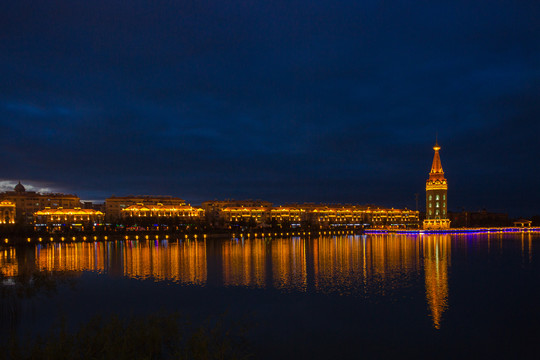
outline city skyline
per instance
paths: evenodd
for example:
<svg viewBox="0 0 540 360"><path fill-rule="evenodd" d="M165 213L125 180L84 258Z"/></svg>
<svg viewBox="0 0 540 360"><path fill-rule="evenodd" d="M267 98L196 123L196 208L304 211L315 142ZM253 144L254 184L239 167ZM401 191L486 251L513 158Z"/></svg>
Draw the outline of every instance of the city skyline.
<svg viewBox="0 0 540 360"><path fill-rule="evenodd" d="M540 214L540 170L536 164L540 151L537 135L540 131L540 48L537 40L540 34L540 4L536 1L501 1L487 7L465 1L441 4L309 1L248 5L241 2L161 3L136 0L127 5L102 1L88 3L55 1L30 6L24 1L0 4L0 129L0 191L7 182L79 195L82 199L103 200L111 195L164 194L182 197L194 205L210 199L264 199L275 203L296 202L377 204L382 206L415 209L417 193L422 210L425 178L431 162L431 150L437 133L450 184L449 211L485 209L518 217Z"/></svg>
<svg viewBox="0 0 540 360"><path fill-rule="evenodd" d="M269 201L276 205L297 204L302 203L307 204L311 203L313 204L317 203L322 205L327 204L347 204L372 206L384 208L402 208L420 211L427 215L428 194L415 194L415 200L420 200L420 196L424 197L425 202L419 202L411 207L410 205L398 206L392 204L391 200L383 203L343 201L312 201L306 200L302 201L286 200L281 202ZM178 196L178 194L161 194L141 193L137 194L129 193L121 193L119 194L110 194L102 199L85 199L81 197L81 202L90 201L98 204L103 203L109 198L118 196L122 197L145 196L163 196L165 197ZM62 193L61 190L50 187L43 187L35 186L36 182L30 182L25 184L28 190L43 194L48 194ZM0 193L12 191L16 185L21 185L21 179L16 183L11 180L2 180L0 183ZM224 196L226 197L210 199L204 199L196 203L187 202L190 204L198 206L207 201L216 200L261 200L265 201L270 200L258 197L239 199ZM436 140L433 148L436 154L432 166L432 172L436 161L439 168L441 163L438 152L441 148ZM505 212L516 218L519 217L526 217L537 216L537 213L526 214L522 213L513 213L499 208L497 212ZM460 211L492 211L493 209L480 208L474 209L467 209L463 208L454 210L449 206L449 212L456 213ZM70 194L78 195L78 191L72 191ZM81 193L85 193L84 188ZM442 168L439 170L442 172Z"/></svg>

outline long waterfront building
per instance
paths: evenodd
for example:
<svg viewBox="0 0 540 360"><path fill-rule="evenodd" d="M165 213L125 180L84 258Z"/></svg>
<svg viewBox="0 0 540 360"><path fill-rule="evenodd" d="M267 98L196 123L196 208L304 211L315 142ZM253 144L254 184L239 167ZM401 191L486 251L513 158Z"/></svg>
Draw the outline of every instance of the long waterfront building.
<svg viewBox="0 0 540 360"><path fill-rule="evenodd" d="M128 196L115 196L113 195L105 200L105 211L106 221L115 222L122 220L122 210L123 210L133 205L142 204L147 205L156 205L160 204L164 206L182 206L186 205L185 200L176 197L168 196L160 196L140 195L136 196L132 195Z"/></svg>
<svg viewBox="0 0 540 360"><path fill-rule="evenodd" d="M275 206L270 202L259 200L240 200L208 201L203 203L201 207L192 207L182 199L170 196L112 196L105 200L105 213L96 210L82 209L80 200L76 195L56 194L42 194L26 191L23 185L19 182L13 191L0 194L1 201L0 206L0 225L13 223L17 221L43 227L59 229L74 228L87 229L105 223L154 224L205 222L213 228L227 229L276 227L281 228L310 228L325 229L337 226L387 228L416 228L419 224L419 212L407 209L390 209L371 206L331 204L291 204Z"/></svg>

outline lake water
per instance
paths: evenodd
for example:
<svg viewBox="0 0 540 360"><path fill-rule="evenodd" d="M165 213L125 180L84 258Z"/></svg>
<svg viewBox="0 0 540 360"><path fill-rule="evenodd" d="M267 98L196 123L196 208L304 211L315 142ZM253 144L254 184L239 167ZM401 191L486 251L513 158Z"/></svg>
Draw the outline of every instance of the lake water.
<svg viewBox="0 0 540 360"><path fill-rule="evenodd" d="M540 233L502 234L433 235L363 235L270 239L259 238L122 240L103 242L53 243L32 247L0 249L0 265L6 287L15 279L26 279L35 271L61 271L72 279L69 284L61 284L54 293L20 300L14 312L2 312L4 325L9 321L20 331L38 333L45 330L60 316L66 316L72 324L83 323L95 314L135 314L156 311L179 311L197 320L222 314L250 322L249 338L256 358L406 358L419 357L426 358L485 357L540 358Z"/></svg>

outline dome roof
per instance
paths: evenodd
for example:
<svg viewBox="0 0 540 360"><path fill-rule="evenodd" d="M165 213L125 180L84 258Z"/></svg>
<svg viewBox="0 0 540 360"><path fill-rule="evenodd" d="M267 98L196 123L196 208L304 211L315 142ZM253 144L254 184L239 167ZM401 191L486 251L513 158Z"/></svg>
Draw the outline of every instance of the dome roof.
<svg viewBox="0 0 540 360"><path fill-rule="evenodd" d="M24 186L20 183L20 180L19 183L15 186L14 190L16 191L14 192L25 192L26 190Z"/></svg>

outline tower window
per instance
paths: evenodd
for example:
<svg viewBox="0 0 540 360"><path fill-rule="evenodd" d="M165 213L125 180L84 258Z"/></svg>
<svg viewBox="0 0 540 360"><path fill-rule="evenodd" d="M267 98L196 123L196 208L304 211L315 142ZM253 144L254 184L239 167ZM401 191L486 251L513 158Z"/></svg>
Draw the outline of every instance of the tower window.
<svg viewBox="0 0 540 360"><path fill-rule="evenodd" d="M429 195L429 199L431 202L432 198L432 195Z"/></svg>
<svg viewBox="0 0 540 360"><path fill-rule="evenodd" d="M439 200L439 195L436 195L436 200Z"/></svg>
<svg viewBox="0 0 540 360"><path fill-rule="evenodd" d="M429 205L430 209L432 207L432 203L430 201Z"/></svg>
<svg viewBox="0 0 540 360"><path fill-rule="evenodd" d="M447 200L445 199L446 197L444 194L443 196L443 200Z"/></svg>
<svg viewBox="0 0 540 360"><path fill-rule="evenodd" d="M436 202L436 207L439 208L439 202Z"/></svg>
<svg viewBox="0 0 540 360"><path fill-rule="evenodd" d="M429 211L429 215L431 216L432 215L432 211L430 209Z"/></svg>
<svg viewBox="0 0 540 360"><path fill-rule="evenodd" d="M443 209L445 206L445 202L443 202L442 205Z"/></svg>

